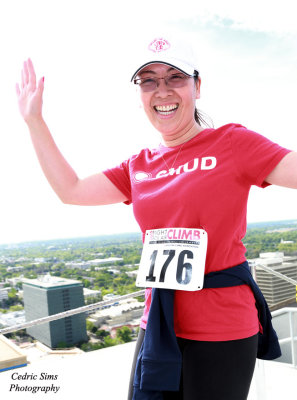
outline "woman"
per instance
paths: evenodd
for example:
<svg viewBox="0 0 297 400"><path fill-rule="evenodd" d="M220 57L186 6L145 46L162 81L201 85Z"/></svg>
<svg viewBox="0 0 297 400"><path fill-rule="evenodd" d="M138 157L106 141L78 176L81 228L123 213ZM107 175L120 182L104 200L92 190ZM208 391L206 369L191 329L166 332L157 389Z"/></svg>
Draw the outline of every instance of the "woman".
<svg viewBox="0 0 297 400"><path fill-rule="evenodd" d="M138 154L114 168L81 180L60 153L42 117L42 97L44 86L43 78L37 84L31 60L24 63L21 86L16 85L20 111L28 126L34 146L42 168L50 184L64 203L80 205L101 205L122 202L133 203L134 213L144 235L146 231L162 228L192 228L209 236L205 263L205 274L228 270L245 262L245 249L242 243L246 228L246 207L249 190L252 184L264 187L273 184L297 188L297 162L296 154L239 125L229 124L217 129L203 128L195 104L200 95L200 85L201 81L195 61L188 44L158 38L146 45L131 80L137 85L144 110L151 123L161 133L162 143L155 150L144 149ZM135 375L134 398L201 400L242 400L247 398L257 353L259 325L258 314L252 289L247 283L231 287L206 288L198 291L176 290L174 300L174 329L182 359L182 373L176 389L168 391L166 386L150 393L142 392ZM136 355L143 341L151 303L151 289L147 289L145 310L142 320ZM129 396L131 400L133 390L131 385Z"/></svg>

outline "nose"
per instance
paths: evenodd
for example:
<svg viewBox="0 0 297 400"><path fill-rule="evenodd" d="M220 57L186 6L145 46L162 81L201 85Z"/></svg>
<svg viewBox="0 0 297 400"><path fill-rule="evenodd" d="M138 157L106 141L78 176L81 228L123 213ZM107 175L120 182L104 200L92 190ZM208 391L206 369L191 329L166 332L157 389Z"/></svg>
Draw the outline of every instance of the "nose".
<svg viewBox="0 0 297 400"><path fill-rule="evenodd" d="M164 78L160 78L158 82L158 86L157 86L155 95L161 97L168 97L166 96L170 95L171 89L168 89L168 87L166 83Z"/></svg>

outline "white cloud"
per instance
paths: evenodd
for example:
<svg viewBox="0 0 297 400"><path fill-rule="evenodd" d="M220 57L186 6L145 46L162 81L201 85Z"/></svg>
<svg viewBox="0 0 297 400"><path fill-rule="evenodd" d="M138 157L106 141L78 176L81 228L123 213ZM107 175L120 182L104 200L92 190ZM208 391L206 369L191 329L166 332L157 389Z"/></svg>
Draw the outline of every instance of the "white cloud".
<svg viewBox="0 0 297 400"><path fill-rule="evenodd" d="M227 26L236 29L242 29L254 31L275 33L280 34L297 34L296 15L296 6L294 0L283 0L282 2L274 0L251 0L247 1L233 0L214 0L202 1L186 0L176 9L170 1L162 1L162 17L168 20L177 20L183 18L214 24L218 26Z"/></svg>

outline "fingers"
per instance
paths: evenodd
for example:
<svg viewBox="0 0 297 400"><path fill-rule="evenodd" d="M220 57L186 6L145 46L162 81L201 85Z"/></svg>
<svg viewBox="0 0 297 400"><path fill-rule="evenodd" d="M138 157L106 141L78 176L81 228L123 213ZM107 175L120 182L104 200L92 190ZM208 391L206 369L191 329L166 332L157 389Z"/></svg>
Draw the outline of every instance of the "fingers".
<svg viewBox="0 0 297 400"><path fill-rule="evenodd" d="M44 77L40 78L39 82L38 80L37 90L39 93L39 95L42 95L44 88Z"/></svg>
<svg viewBox="0 0 297 400"><path fill-rule="evenodd" d="M23 89L26 87L30 87L28 88L35 92L36 86L36 76L33 64L31 60L32 59L29 59L23 63L23 68L21 74L21 88Z"/></svg>
<svg viewBox="0 0 297 400"><path fill-rule="evenodd" d="M33 89L35 89L36 85L36 76L33 64L30 58L29 58L27 62L27 67L28 71L29 81L31 84Z"/></svg>
<svg viewBox="0 0 297 400"><path fill-rule="evenodd" d="M25 86L25 80L24 71L22 68L21 73L21 88L23 89Z"/></svg>
<svg viewBox="0 0 297 400"><path fill-rule="evenodd" d="M37 117L42 117L42 100L44 85L44 78L39 79L37 84L36 80L36 76L33 65L32 61L29 59L23 63L23 68L21 74L21 83L16 85L16 91L18 98L18 104L20 112L25 121L27 122Z"/></svg>
<svg viewBox="0 0 297 400"><path fill-rule="evenodd" d="M23 64L23 72L22 70L23 74L22 74L23 76L23 80L24 86L29 84L29 78L28 65L26 60Z"/></svg>

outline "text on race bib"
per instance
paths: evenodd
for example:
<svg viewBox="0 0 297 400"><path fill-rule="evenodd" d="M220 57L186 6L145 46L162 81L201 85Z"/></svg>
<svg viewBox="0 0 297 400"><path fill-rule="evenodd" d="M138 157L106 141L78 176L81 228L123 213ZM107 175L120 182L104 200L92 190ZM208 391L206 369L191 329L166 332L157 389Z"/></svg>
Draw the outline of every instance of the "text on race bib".
<svg viewBox="0 0 297 400"><path fill-rule="evenodd" d="M136 283L136 286L143 287L151 287L193 291L202 290L203 286L206 253L207 249L207 235L206 231L202 229L180 228L164 228L146 231L144 244Z"/></svg>

